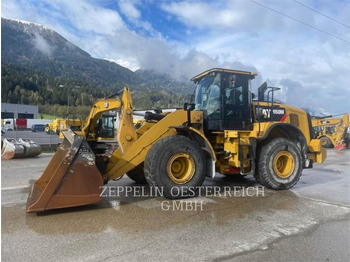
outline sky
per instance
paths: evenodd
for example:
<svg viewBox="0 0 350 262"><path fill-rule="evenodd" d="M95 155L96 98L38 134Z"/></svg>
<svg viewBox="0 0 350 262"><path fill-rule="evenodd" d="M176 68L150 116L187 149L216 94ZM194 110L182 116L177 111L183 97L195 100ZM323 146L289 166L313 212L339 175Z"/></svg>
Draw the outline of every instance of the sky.
<svg viewBox="0 0 350 262"><path fill-rule="evenodd" d="M336 114L350 111L350 1L346 0L220 0L212 1L196 0L190 1L132 0L1 0L1 16L42 24L56 31L68 40L89 53L93 57L105 59L117 63L134 71L138 69L152 69L160 73L167 73L177 79L189 81L191 77L211 68L218 67L258 72L259 76L253 82L254 90L266 80L270 86L282 87L276 97L287 104L310 109L320 114Z"/></svg>

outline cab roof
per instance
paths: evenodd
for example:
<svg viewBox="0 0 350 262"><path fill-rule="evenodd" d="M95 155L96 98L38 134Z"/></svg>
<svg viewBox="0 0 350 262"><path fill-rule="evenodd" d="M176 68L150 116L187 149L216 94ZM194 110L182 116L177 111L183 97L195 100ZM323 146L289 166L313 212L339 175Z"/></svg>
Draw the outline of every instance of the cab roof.
<svg viewBox="0 0 350 262"><path fill-rule="evenodd" d="M198 80L207 75L213 72L219 72L230 73L235 74L248 75L252 76L253 79L257 74L258 73L252 72L243 71L237 70L227 69L217 68L213 68L208 70L207 70L196 76L191 79L191 81L197 82Z"/></svg>

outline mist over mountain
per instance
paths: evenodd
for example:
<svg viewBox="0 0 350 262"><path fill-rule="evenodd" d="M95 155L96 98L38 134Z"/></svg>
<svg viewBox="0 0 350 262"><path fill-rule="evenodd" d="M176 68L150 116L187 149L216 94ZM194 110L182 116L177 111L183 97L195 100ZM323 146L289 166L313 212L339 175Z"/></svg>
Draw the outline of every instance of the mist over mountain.
<svg viewBox="0 0 350 262"><path fill-rule="evenodd" d="M190 83L183 83L173 80L170 76L158 74L152 71L139 70L138 72L134 72L113 62L101 59L93 58L86 52L73 44L54 31L42 25L17 20L1 18L2 37L1 41L2 61L2 65L11 64L51 76L79 80L100 88L121 89L124 85L128 86L134 90L163 90L172 91L180 93L191 93Z"/></svg>

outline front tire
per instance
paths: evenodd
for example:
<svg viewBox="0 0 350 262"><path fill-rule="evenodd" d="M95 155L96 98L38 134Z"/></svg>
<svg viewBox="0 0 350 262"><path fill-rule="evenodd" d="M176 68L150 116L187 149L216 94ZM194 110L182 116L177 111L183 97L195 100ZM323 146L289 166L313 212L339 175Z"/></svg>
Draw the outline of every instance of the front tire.
<svg viewBox="0 0 350 262"><path fill-rule="evenodd" d="M157 187L163 192L164 197L171 199L190 197L197 195L198 191L198 187L202 185L205 179L205 158L202 150L195 142L184 136L175 135L160 140L151 147L146 157L144 170L146 179L150 186Z"/></svg>
<svg viewBox="0 0 350 262"><path fill-rule="evenodd" d="M257 181L268 188L276 190L281 190L288 189L294 186L299 180L303 170L302 155L299 148L292 142L284 138L275 138L264 143L259 150L258 161L258 172L255 176Z"/></svg>
<svg viewBox="0 0 350 262"><path fill-rule="evenodd" d="M327 137L321 137L320 139L321 145L322 147L327 148L331 148L333 144L332 145L332 141Z"/></svg>

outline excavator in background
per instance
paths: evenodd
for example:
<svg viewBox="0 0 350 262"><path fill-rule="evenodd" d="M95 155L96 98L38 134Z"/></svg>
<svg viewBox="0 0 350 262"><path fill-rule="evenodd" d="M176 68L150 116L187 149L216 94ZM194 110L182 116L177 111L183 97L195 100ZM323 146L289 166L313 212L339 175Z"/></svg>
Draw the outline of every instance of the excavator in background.
<svg viewBox="0 0 350 262"><path fill-rule="evenodd" d="M341 118L336 118L332 115L329 116L319 117L314 116L312 119L312 124L315 137L321 141L321 145L325 148L329 148L334 147L335 149L342 150L349 146L349 114L345 112Z"/></svg>
<svg viewBox="0 0 350 262"><path fill-rule="evenodd" d="M251 81L257 74L252 72L215 68L191 78L196 85L195 95L193 103L185 103L184 108L171 112L148 111L144 115L145 120L136 130L133 120L133 105L129 88L105 98L97 100L92 107L85 126L79 131L63 130L64 140L42 175L32 186L28 197L26 211L33 212L91 204L100 202L103 187L108 181L119 178L126 174L138 183L147 183L152 187L159 188L165 197L170 199L189 197L196 195L206 176L214 178L216 172L226 175L253 175L260 184L275 190L289 189L297 183L304 168L312 168L313 163L322 163L326 157L326 150L321 147L320 140L314 139L310 115L302 109L274 102L274 93L278 88L268 87L266 83L259 87L257 100L251 90ZM116 132L117 147L113 148L109 141L98 139L105 126L100 124L102 115L111 110L118 110L120 115L119 126Z"/></svg>

